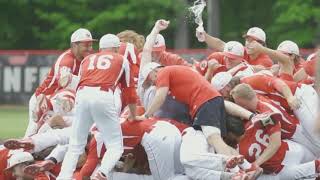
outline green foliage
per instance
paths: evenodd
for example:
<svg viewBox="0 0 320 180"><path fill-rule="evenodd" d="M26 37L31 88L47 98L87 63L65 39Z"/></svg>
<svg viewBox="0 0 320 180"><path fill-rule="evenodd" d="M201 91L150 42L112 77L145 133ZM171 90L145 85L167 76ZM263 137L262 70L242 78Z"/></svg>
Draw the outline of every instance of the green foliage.
<svg viewBox="0 0 320 180"><path fill-rule="evenodd" d="M173 47L173 43L177 26L178 16L183 14L188 22L191 47L204 47L202 43L198 43L194 35L195 25L189 15L186 5L192 5L193 0L70 0L66 1L60 0L2 0L0 3L0 21L1 25L0 32L0 49L64 49L69 47L69 39L72 32L79 27L84 27L89 29L96 39L107 33L117 33L126 29L132 29L142 34L147 35L156 20L160 18L165 18L171 21L170 28L164 32L169 47ZM272 0L264 1L248 0L244 1L230 0L220 0L220 9L221 39L226 41L233 40L237 40L243 42L242 35L249 28L253 26L258 26L266 30L267 34L267 39L269 46L276 47L279 42L286 39L290 39L295 41L302 47L308 47L312 45L316 35L320 36L320 0ZM206 11L203 16L205 24L208 18Z"/></svg>
<svg viewBox="0 0 320 180"><path fill-rule="evenodd" d="M280 43L282 41L288 39L295 41L300 47L311 47L316 40L316 36L320 31L320 1L316 0L278 0L275 4L272 12L275 16L273 25L267 28L267 32L275 36L274 42Z"/></svg>

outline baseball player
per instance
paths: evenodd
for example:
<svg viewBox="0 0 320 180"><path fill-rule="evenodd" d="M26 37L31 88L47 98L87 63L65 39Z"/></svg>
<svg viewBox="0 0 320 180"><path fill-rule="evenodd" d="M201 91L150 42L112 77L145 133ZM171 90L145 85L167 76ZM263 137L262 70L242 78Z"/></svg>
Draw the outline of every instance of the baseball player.
<svg viewBox="0 0 320 180"><path fill-rule="evenodd" d="M278 77L279 77L284 80L293 81L293 74L301 68L304 61L300 56L299 49L298 45L292 41L287 40L282 42L278 46L277 50L273 50L269 48L265 47L258 43L258 42L254 41L249 45L251 49L253 49L258 52L267 54L275 60L279 62L280 67Z"/></svg>
<svg viewBox="0 0 320 180"><path fill-rule="evenodd" d="M164 66L175 65L179 65L192 66L188 62L176 54L171 53L166 51L166 46L164 37L160 34L157 34L156 36L152 50L152 57L153 61L158 63Z"/></svg>
<svg viewBox="0 0 320 180"><path fill-rule="evenodd" d="M13 150L22 148L30 152L39 152L47 148L58 144L63 145L68 144L70 135L71 135L71 127L67 127L69 128L59 129L53 129L44 133L36 134L30 137L19 140L20 139L10 139L4 142L4 146L9 149Z"/></svg>
<svg viewBox="0 0 320 180"><path fill-rule="evenodd" d="M244 62L244 48L242 44L236 41L230 41L225 44L223 52L215 52L208 56L207 60L204 60L199 63L195 63L195 67L200 74L204 75L206 79L210 82L211 82L212 77L219 72L231 71L230 73L234 75L238 75L249 76L253 74L254 74L253 68L248 64ZM241 67L237 67L240 65L241 63Z"/></svg>
<svg viewBox="0 0 320 180"><path fill-rule="evenodd" d="M306 61L303 65L301 69L294 74L294 80L297 82L299 82L308 78L308 76L315 77L316 73L316 63L318 58L319 60L319 52L318 52L313 56L311 56L309 61Z"/></svg>
<svg viewBox="0 0 320 180"><path fill-rule="evenodd" d="M281 136L284 139L291 139L294 141L299 143L307 148L312 152L313 157L319 157L320 148L319 144L320 136L313 131L312 130L315 124L316 119L304 118L298 120L296 117L289 114L279 106L269 101L263 97L258 97L250 86L246 84L240 84L235 87L231 92L232 97L237 104L253 112L265 113L268 112L273 112L281 114L280 122L282 131Z"/></svg>
<svg viewBox="0 0 320 180"><path fill-rule="evenodd" d="M181 139L181 135L180 132L184 130L187 126L171 119L160 119L156 118L143 121L129 121L128 118L129 114L126 108L121 117L121 127L123 135L124 149L124 156L134 152L137 146L141 144L147 156L147 160L153 179L161 180L164 179L175 179L177 175L183 173L183 169L179 159L179 155ZM82 175L87 177L91 175L98 163L99 159L106 150L102 145L101 136L95 136L96 138L91 142L88 157L90 157L85 164L83 170L81 170ZM137 114L143 114L144 111L143 107L137 107ZM117 179L114 174L113 175L113 179ZM139 161L143 161L140 158Z"/></svg>
<svg viewBox="0 0 320 180"><path fill-rule="evenodd" d="M5 148L2 144L0 147L0 180L14 180L14 178L11 172L9 171L5 171L8 166L8 161L10 157L13 153L15 151Z"/></svg>
<svg viewBox="0 0 320 180"><path fill-rule="evenodd" d="M218 179L216 180L225 179L247 179L245 178L256 179L262 173L262 169L256 166L252 165L245 160L238 156L230 157L223 155L219 154L215 154L215 150L210 146L206 140L206 138L202 132L191 127L186 129L183 134L181 147L180 151L181 155L181 161L184 166L186 174L193 179L201 180L212 179ZM239 163L240 165L242 172L238 166ZM227 168L230 171L226 171Z"/></svg>
<svg viewBox="0 0 320 180"><path fill-rule="evenodd" d="M19 180L30 180L34 179L33 177L26 174L23 171L26 166L34 162L34 159L32 155L28 152L18 151L14 151L16 152L13 152L7 161L8 164L6 169L4 170L12 172L14 179Z"/></svg>
<svg viewBox="0 0 320 180"><path fill-rule="evenodd" d="M275 119L282 118L278 115L273 116L274 124L270 124L264 127L264 128L252 125L250 122L245 127L240 119L231 119L227 122L233 124L233 129L230 128L228 137L239 143L238 147L239 151L248 161L261 166L264 170L264 172L272 175L268 175L262 176L261 179L308 179L318 177L319 169L319 160L310 160L310 151L300 144L287 140L281 140L280 122ZM233 131L239 132L239 129L243 129L244 135L236 135ZM237 121L236 123L229 121Z"/></svg>
<svg viewBox="0 0 320 180"><path fill-rule="evenodd" d="M111 34L107 34L102 37L99 42L100 51L85 58L82 63L79 74L80 80L76 96L75 119L72 125L72 134L70 138L68 151L63 162L61 171L57 179L60 180L71 180L79 156L84 150L86 143L89 129L95 122L97 127L102 134L103 140L108 150L102 159L101 166L95 175L93 179L99 180L106 179L123 152L122 135L120 125L118 121L120 109L119 102L121 102L119 95L113 93L119 82L124 89L123 93L128 99L131 112L131 118L135 117L135 107L136 99L131 97L136 97L133 81L127 78L130 78L129 65L127 60L117 53L120 45L120 41L118 37Z"/></svg>
<svg viewBox="0 0 320 180"><path fill-rule="evenodd" d="M142 66L143 67L152 60L152 52L160 49L155 43L158 33L162 30L166 29L170 22L163 20L158 20L155 25L151 32L148 36L145 43L141 58L141 62L139 75L138 86L138 94L141 100L142 105L146 108L150 106L150 103L153 98L155 94L156 90L155 86L145 83L141 83L144 76L141 70ZM168 94L165 101L159 110L154 113L155 116L161 118L166 118L175 119L183 122L190 125L190 117L188 111L189 111L187 105L177 101L175 98ZM166 65L170 66L171 65L175 65L174 63L179 64L179 61L174 60L166 61Z"/></svg>
<svg viewBox="0 0 320 180"><path fill-rule="evenodd" d="M41 94L46 95L52 95L61 88L69 85L73 88L77 86L77 77L71 75L78 75L80 64L83 58L89 54L92 50L92 42L94 41L89 30L81 28L74 32L71 36L71 48L66 51L62 54L59 57L52 67L46 78L42 83L36 90L32 97L30 98L29 105L29 122L28 127L25 134L25 137L29 136L35 133L36 125L35 120L40 117L36 117L36 105L39 100L38 98Z"/></svg>
<svg viewBox="0 0 320 180"><path fill-rule="evenodd" d="M289 81L284 81L279 78L268 75L262 74L256 74L252 76L240 78L241 77L234 77L228 72L220 72L212 79L211 83L226 99L230 99L230 91L237 85L241 83L249 84L257 93L268 97L275 103L279 104L283 107L289 112L292 112L293 109L299 109L299 102L294 95L296 90L301 84Z"/></svg>
<svg viewBox="0 0 320 180"><path fill-rule="evenodd" d="M249 46L251 42L256 41L265 46L266 42L266 35L264 31L261 28L257 27L251 27L243 37L245 38L245 42L246 50L245 48L244 58L248 64L253 65L255 72L257 72L264 69L269 68L273 65L273 63L271 59L268 55L261 53L250 48L250 46ZM207 44L211 48L221 52L224 50L225 42L218 38L208 35L205 31L198 29L196 31L196 35L198 38L198 40L204 40Z"/></svg>

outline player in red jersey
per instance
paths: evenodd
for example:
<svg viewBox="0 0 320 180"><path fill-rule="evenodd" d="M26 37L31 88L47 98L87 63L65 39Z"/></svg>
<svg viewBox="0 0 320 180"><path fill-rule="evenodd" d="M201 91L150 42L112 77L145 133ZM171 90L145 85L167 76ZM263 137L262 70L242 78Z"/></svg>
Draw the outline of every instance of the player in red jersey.
<svg viewBox="0 0 320 180"><path fill-rule="evenodd" d="M270 124L264 127L258 127L253 125L249 121L245 126L242 120L234 118L227 122L232 125L227 129L229 130L228 137L229 141L238 142L238 147L240 154L244 155L246 159L250 162L261 166L266 174L261 175L261 179L305 179L318 177L319 169L319 160L314 160L307 149L299 144L288 140L281 140L281 127L280 122L276 120L274 124ZM241 129L244 133L241 135L237 134ZM278 119L279 117L274 116L273 119Z"/></svg>
<svg viewBox="0 0 320 180"><path fill-rule="evenodd" d="M317 65L316 65L319 58L319 52L317 52L312 55L311 56L308 61L307 61L303 64L301 69L297 72L294 75L294 80L297 82L299 82L308 78L308 76L313 77L313 79L316 75L316 69Z"/></svg>
<svg viewBox="0 0 320 180"><path fill-rule="evenodd" d="M319 157L320 153L320 136L312 131L314 125L315 127L316 119L312 119L300 118L299 121L296 117L289 114L283 109L279 106L273 103L266 98L257 96L253 89L249 85L245 84L238 84L231 92L231 94L236 104L237 104L252 112L261 113L273 112L281 114L281 119L279 119L281 126L282 131L281 136L284 139L291 139L294 141L299 143L307 148L311 151L314 157Z"/></svg>
<svg viewBox="0 0 320 180"><path fill-rule="evenodd" d="M276 103L280 103L289 113L293 109L298 109L299 105L297 98L294 96L296 89L301 85L294 82L288 81L284 81L278 78L272 76L266 75L257 74L252 76L246 77L232 77L231 73L225 72L220 72L212 79L211 83L226 99L230 99L230 91L237 85L241 83L245 83L250 85L257 93L267 96Z"/></svg>
<svg viewBox="0 0 320 180"><path fill-rule="evenodd" d="M261 53L250 48L250 44L251 42L256 41L263 45L265 45L266 41L266 35L264 31L260 28L256 27L251 27L243 37L245 38L245 42L246 50L245 48L244 58L247 63L253 66L255 72L271 67L273 63L271 59L268 55ZM218 51L223 51L225 44L225 42L218 38L210 36L204 31L199 31L197 28L196 34L197 38L198 36L202 38L199 39L204 39L208 46Z"/></svg>
<svg viewBox="0 0 320 180"><path fill-rule="evenodd" d="M199 63L195 63L194 66L199 73L201 74L210 82L213 76L219 72L230 71L231 71L233 75L243 75L248 76L253 74L254 72L252 67L244 61L244 48L242 44L238 42L234 41L230 41L225 44L223 52L215 52L208 56L206 60L204 60ZM237 67L240 65L241 63L241 67Z"/></svg>
<svg viewBox="0 0 320 180"><path fill-rule="evenodd" d="M4 146L0 146L0 180L14 180L14 177L13 177L11 172L10 171L6 171L6 170L8 166L8 161L10 157L14 151L6 148Z"/></svg>
<svg viewBox="0 0 320 180"><path fill-rule="evenodd" d="M37 117L35 110L36 105L39 100L37 97L42 94L45 95L51 95L60 89L67 86L74 88L77 86L78 79L76 76L78 75L80 64L84 57L88 55L92 50L92 42L94 41L89 30L81 28L74 32L71 36L71 48L66 51L62 54L61 54L57 60L53 65L50 71L45 79L42 83L36 90L34 94L30 99L29 104L29 122L28 127L26 131L25 136L26 137L33 134L33 130L36 125L37 124L33 122L40 117Z"/></svg>
<svg viewBox="0 0 320 180"><path fill-rule="evenodd" d="M273 50L269 48L265 47L260 44L256 42L252 42L250 45L251 48L258 52L267 54L275 60L278 61L280 66L279 73L277 76L284 80L293 81L293 77L294 73L298 71L301 68L304 61L300 56L299 49L298 45L292 41L286 40L279 44L277 50Z"/></svg>
<svg viewBox="0 0 320 180"><path fill-rule="evenodd" d="M121 101L119 96L114 91L114 90L120 82L122 84L124 96L128 99L132 119L135 117L135 113L136 93L132 77L128 71L129 64L127 60L117 53L120 45L120 41L118 37L111 34L107 34L100 39L99 46L100 50L99 52L86 57L82 62L79 74L80 80L76 96L75 119L72 125L73 131L69 144L70 144L69 148L62 165L62 169L57 179L72 179L72 175L79 155L83 152L86 142L89 130L92 124L96 123L97 127L101 133L107 148L108 148L108 152L104 155L101 166L95 175L94 179L107 179L108 175L119 159L123 151L122 136L120 125L118 121Z"/></svg>

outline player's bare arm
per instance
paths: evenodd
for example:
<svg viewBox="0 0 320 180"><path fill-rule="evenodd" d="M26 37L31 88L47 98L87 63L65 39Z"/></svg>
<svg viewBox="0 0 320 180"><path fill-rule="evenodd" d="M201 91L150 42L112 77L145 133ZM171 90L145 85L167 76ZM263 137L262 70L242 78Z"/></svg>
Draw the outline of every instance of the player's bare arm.
<svg viewBox="0 0 320 180"><path fill-rule="evenodd" d="M196 31L196 35L198 38L199 39L204 39L207 45L211 48L218 51L222 52L224 48L225 42L218 38L211 36L204 31L203 29L198 29L197 27Z"/></svg>
<svg viewBox="0 0 320 180"><path fill-rule="evenodd" d="M238 117L242 119L246 119L248 120L252 117L254 113L253 113L238 105L232 102L225 100L224 102L226 111L227 113L233 116Z"/></svg>
<svg viewBox="0 0 320 180"><path fill-rule="evenodd" d="M264 151L257 159L255 162L255 164L259 166L270 159L272 157L273 157L280 147L281 145L281 132L274 132L270 137L269 143L265 150Z"/></svg>
<svg viewBox="0 0 320 180"><path fill-rule="evenodd" d="M169 88L167 87L161 87L157 89L155 96L150 106L147 110L144 115L140 116L136 116L138 117L136 119L140 120L144 120L149 117L153 115L156 111L160 109L161 106L164 102L166 98L169 91Z"/></svg>
<svg viewBox="0 0 320 180"><path fill-rule="evenodd" d="M279 62L284 65L289 64L290 62L289 56L283 53L266 47L262 45L256 41L252 41L249 46L250 48L255 50L260 53L267 54L272 59Z"/></svg>
<svg viewBox="0 0 320 180"><path fill-rule="evenodd" d="M157 34L159 34L160 31L164 30L168 27L170 22L162 19L156 22L154 27L153 28L151 32L146 39L146 41L143 48L140 67L141 68L146 64L150 62L151 62L152 58L151 57L152 48L154 44Z"/></svg>
<svg viewBox="0 0 320 180"><path fill-rule="evenodd" d="M275 89L284 96L288 103L290 107L294 110L299 108L299 103L297 99L292 93L291 89L289 87L285 82L280 79L277 78L275 83Z"/></svg>

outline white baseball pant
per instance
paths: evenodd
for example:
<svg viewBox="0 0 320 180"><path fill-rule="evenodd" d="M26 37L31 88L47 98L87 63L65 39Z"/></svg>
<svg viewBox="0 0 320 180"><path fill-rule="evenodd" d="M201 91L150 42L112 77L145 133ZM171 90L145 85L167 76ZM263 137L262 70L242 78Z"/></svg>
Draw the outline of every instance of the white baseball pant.
<svg viewBox="0 0 320 180"><path fill-rule="evenodd" d="M154 125L154 129L152 129L150 133L145 133L142 139L141 144L144 148L147 155L150 169L153 179L158 180L167 180L172 179L175 175L177 171L182 171L182 166L179 159L179 149L181 141L181 135L178 129L173 125L167 122L163 121L159 121Z"/></svg>
<svg viewBox="0 0 320 180"><path fill-rule="evenodd" d="M35 117L33 115L33 111L35 110L36 106L36 98L35 94L33 94L30 99L29 102L29 119L28 126L25 133L24 137L28 137L36 133L37 129L37 125L35 121Z"/></svg>
<svg viewBox="0 0 320 180"><path fill-rule="evenodd" d="M56 159L58 163L62 162L68 149L68 144L64 145L63 145L58 144L52 151L45 159L48 160L50 158L54 158Z"/></svg>
<svg viewBox="0 0 320 180"><path fill-rule="evenodd" d="M57 180L71 180L79 157L82 154L87 143L87 138L89 130L94 122L102 135L104 143L108 150L105 154L102 160L101 167L98 169L109 177L109 173L113 168L122 155L123 151L122 133L119 121L119 107L114 103L119 102L119 96L114 96L113 91L104 91L100 90L100 87L88 87L86 86L77 91L76 97L75 114L75 118L72 124L72 130L68 150L63 162L61 170Z"/></svg>
<svg viewBox="0 0 320 180"><path fill-rule="evenodd" d="M112 180L129 180L127 179L134 180L154 180L153 176L148 175L144 175L132 174L120 172L112 172ZM190 178L184 175L177 175L170 180L191 180Z"/></svg>
<svg viewBox="0 0 320 180"><path fill-rule="evenodd" d="M307 176L311 176L316 174L315 165L315 161L304 162L306 161L304 160L309 158L306 156L310 156L310 151L303 146L297 143L287 140L289 141L285 141L288 143L289 149L286 153L285 157L282 163L282 165L284 165L283 169L278 173L279 179L283 180L302 179Z"/></svg>
<svg viewBox="0 0 320 180"><path fill-rule="evenodd" d="M34 144L34 152L38 152L43 150L51 146L58 145L56 144L64 145L69 143L69 138L71 134L71 127L67 127L69 128L59 129L53 129L44 133L32 135L31 138Z"/></svg>
<svg viewBox="0 0 320 180"><path fill-rule="evenodd" d="M303 132L306 138L308 138L311 143L307 143L303 145L305 145L314 153L316 157L320 157L320 134L316 133L314 128L316 124L317 115L318 107L318 96L315 90L312 86L303 84L300 88L298 87L295 93L295 97L300 101L300 108L294 111L295 116L298 118L303 129Z"/></svg>
<svg viewBox="0 0 320 180"><path fill-rule="evenodd" d="M233 173L223 172L228 157L224 155L216 154L212 153L210 145L208 143L206 138L202 132L191 127L185 129L182 138L182 142L180 150L180 158L183 165L185 169L186 175L193 179L200 180L205 180L209 179L213 180L230 179Z"/></svg>

